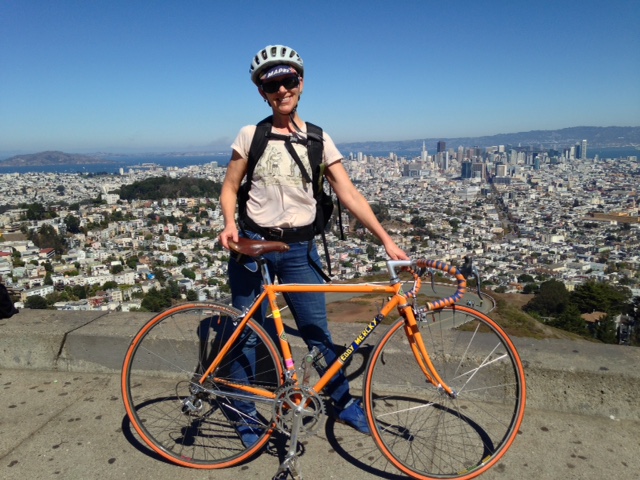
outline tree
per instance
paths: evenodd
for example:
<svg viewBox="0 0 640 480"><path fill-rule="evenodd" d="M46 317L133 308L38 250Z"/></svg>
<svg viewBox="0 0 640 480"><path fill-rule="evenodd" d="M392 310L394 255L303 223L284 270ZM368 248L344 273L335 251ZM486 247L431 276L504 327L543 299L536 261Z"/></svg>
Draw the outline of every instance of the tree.
<svg viewBox="0 0 640 480"><path fill-rule="evenodd" d="M47 301L44 297L37 295L32 295L26 298L25 307L31 309L47 309L48 307Z"/></svg>
<svg viewBox="0 0 640 480"><path fill-rule="evenodd" d="M534 278L531 275L527 274L522 274L517 278L519 283L530 283L534 282Z"/></svg>
<svg viewBox="0 0 640 480"><path fill-rule="evenodd" d="M427 222L425 218L419 216L415 216L411 218L410 223L415 227L421 228L426 226Z"/></svg>
<svg viewBox="0 0 640 480"><path fill-rule="evenodd" d="M191 280L195 280L196 276L194 271L190 269L186 268L183 268L181 272L185 277L191 279Z"/></svg>
<svg viewBox="0 0 640 480"><path fill-rule="evenodd" d="M570 302L570 296L563 282L555 280L550 280L541 284L538 293L522 308L528 312L535 312L542 316L555 316L564 312Z"/></svg>
<svg viewBox="0 0 640 480"><path fill-rule="evenodd" d="M64 252L66 248L62 237L58 235L54 227L48 224L43 224L37 232L32 232L29 237L34 244L40 248L53 248L58 253Z"/></svg>
<svg viewBox="0 0 640 480"><path fill-rule="evenodd" d="M198 296L197 292L192 289L189 289L186 294L186 299L189 301L196 301L198 300Z"/></svg>
<svg viewBox="0 0 640 480"><path fill-rule="evenodd" d="M81 233L80 222L80 221L76 216L69 214L65 217L64 222L69 233L76 234Z"/></svg>
<svg viewBox="0 0 640 480"><path fill-rule="evenodd" d="M368 244L366 248L366 253L368 258L372 260L375 258L375 251L374 247L370 244Z"/></svg>
<svg viewBox="0 0 640 480"><path fill-rule="evenodd" d="M618 344L616 326L612 318L608 315L596 322L592 325L590 325L589 329L592 333L593 337L600 341L604 343L611 344Z"/></svg>
<svg viewBox="0 0 640 480"><path fill-rule="evenodd" d="M136 269L139 262L139 258L135 255L130 257L126 260L126 265L130 268L134 270Z"/></svg>
<svg viewBox="0 0 640 480"><path fill-rule="evenodd" d="M610 315L614 316L623 312L631 299L631 291L625 287L612 285L608 283L591 280L577 286L570 296L571 300L578 308L583 313L590 313L594 311L603 311Z"/></svg>
<svg viewBox="0 0 640 480"><path fill-rule="evenodd" d="M177 260L177 263L180 267L180 265L184 265L187 262L185 254L183 252L179 252L176 256Z"/></svg>
<svg viewBox="0 0 640 480"><path fill-rule="evenodd" d="M41 220L45 218L46 212L45 208L42 204L34 203L35 204L30 204L26 207L27 211L26 212L26 216L27 220Z"/></svg>
<svg viewBox="0 0 640 480"><path fill-rule="evenodd" d="M370 205L372 209L377 218L380 222L387 220L391 218L387 207L386 206L379 203L374 203Z"/></svg>
<svg viewBox="0 0 640 480"><path fill-rule="evenodd" d="M82 285L77 285L70 287L66 287L69 289L72 296L77 299L86 299L88 295L87 289L86 286Z"/></svg>
<svg viewBox="0 0 640 480"><path fill-rule="evenodd" d="M142 308L148 311L154 312L158 312L163 310L171 306L171 298L168 294L167 289L159 290L155 287L154 287L146 294L141 303Z"/></svg>
<svg viewBox="0 0 640 480"><path fill-rule="evenodd" d="M181 294L180 289L177 282L174 280L170 280L167 282L167 286L165 289L169 298L174 299L179 299Z"/></svg>
<svg viewBox="0 0 640 480"><path fill-rule="evenodd" d="M576 306L572 304L568 304L561 314L555 318L551 320L548 324L560 329L582 335L587 334L586 323L580 316L580 312Z"/></svg>

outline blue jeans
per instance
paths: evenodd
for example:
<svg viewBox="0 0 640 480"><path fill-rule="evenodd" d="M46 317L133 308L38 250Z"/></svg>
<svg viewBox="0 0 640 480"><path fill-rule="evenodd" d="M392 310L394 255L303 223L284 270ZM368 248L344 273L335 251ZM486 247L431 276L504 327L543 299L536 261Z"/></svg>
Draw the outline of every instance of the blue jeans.
<svg viewBox="0 0 640 480"><path fill-rule="evenodd" d="M300 334L310 351L315 345L324 357L327 365L331 365L337 358L334 345L328 327L325 293L300 293L298 294L283 294L295 320ZM325 282L310 264L309 256L318 266L322 264L314 241L310 253L308 242L290 243L290 251L283 253L269 253L264 255L272 278L277 277L280 283L316 284ZM228 274L233 306L244 312L261 292L262 276L257 265L241 265L232 258L229 262ZM342 370L332 380L325 390L335 404L340 407L344 406L350 398L348 381ZM264 326L268 302L262 304L261 319L254 315L254 320ZM262 238L253 232L245 232L247 237L257 239ZM255 357L252 352L247 351L247 358ZM323 374L323 369L319 368L319 373Z"/></svg>

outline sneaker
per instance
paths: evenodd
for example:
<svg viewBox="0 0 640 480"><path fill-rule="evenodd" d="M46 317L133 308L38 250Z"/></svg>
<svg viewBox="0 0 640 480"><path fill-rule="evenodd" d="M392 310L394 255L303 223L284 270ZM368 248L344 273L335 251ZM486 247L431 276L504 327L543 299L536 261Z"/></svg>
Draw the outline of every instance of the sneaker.
<svg viewBox="0 0 640 480"><path fill-rule="evenodd" d="M347 424L363 434L370 435L371 433L368 424L367 419L362 407L361 401L354 398L348 402L338 416L339 420Z"/></svg>
<svg viewBox="0 0 640 480"><path fill-rule="evenodd" d="M254 446L259 440L262 432L257 428L255 428L251 425L239 425L241 426L236 426L236 430L245 448L250 448Z"/></svg>
<svg viewBox="0 0 640 480"><path fill-rule="evenodd" d="M221 403L223 412L229 420L235 423L235 429L244 447L248 449L252 447L257 443L265 430L261 427L260 422L257 418L258 414L256 411L250 414L242 413L238 410L230 405L225 399Z"/></svg>

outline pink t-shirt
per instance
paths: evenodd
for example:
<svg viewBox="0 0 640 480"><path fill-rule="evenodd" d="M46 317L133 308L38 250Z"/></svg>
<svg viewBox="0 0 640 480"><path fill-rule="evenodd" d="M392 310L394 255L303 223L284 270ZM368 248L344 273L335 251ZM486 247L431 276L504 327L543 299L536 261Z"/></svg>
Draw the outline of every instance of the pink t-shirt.
<svg viewBox="0 0 640 480"><path fill-rule="evenodd" d="M247 203L247 214L257 224L264 227L279 227L286 228L307 226L315 219L316 207L312 186L305 181L296 163L286 149L284 141L270 139L262 156L256 165ZM231 146L243 159L248 159L250 146L256 129L254 124L242 128ZM342 156L328 134L324 131L323 163L327 166L341 160ZM308 173L312 174L306 146L292 143Z"/></svg>

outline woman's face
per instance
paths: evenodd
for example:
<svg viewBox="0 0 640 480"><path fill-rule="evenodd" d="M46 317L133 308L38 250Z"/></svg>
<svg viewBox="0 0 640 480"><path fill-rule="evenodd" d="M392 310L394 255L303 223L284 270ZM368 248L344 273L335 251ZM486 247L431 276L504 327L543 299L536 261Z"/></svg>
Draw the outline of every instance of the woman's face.
<svg viewBox="0 0 640 480"><path fill-rule="evenodd" d="M304 83L304 79L296 76L288 76L284 77L280 77L263 85L259 90L263 98L265 98L274 111L284 115L288 115L293 112L298 104L300 96L302 92ZM297 85L291 86L296 83L293 79L298 79Z"/></svg>

